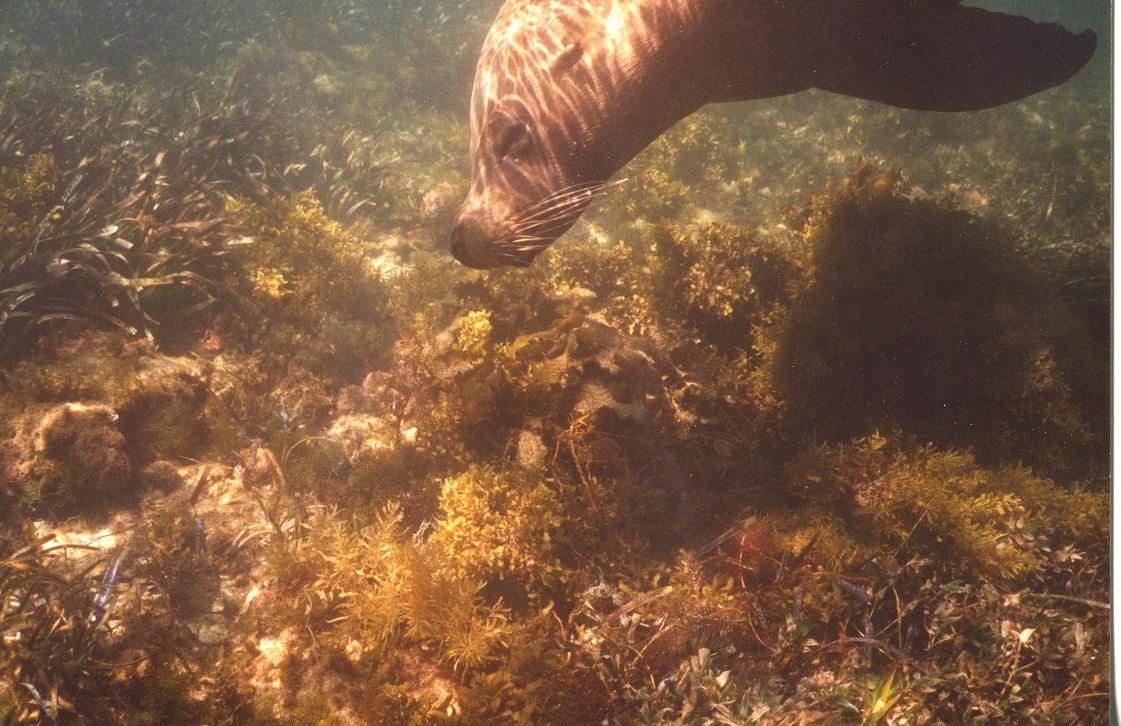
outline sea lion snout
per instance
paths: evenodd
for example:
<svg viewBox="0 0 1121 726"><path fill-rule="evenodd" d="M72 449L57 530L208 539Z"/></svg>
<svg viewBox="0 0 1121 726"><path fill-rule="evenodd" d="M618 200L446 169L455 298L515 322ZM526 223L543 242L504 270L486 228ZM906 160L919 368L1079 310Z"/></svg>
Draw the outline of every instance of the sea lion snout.
<svg viewBox="0 0 1121 726"><path fill-rule="evenodd" d="M480 250L485 249L488 235L484 232L481 225L471 216L465 215L461 212L453 224L449 238L451 253L458 261L470 267L482 269L488 267L483 262Z"/></svg>
<svg viewBox="0 0 1121 726"><path fill-rule="evenodd" d="M527 266L532 260L533 256L525 257L503 249L500 241L506 237L501 225L494 220L481 209L465 209L461 210L453 224L449 237L450 250L453 256L464 265L478 269L489 269L501 266Z"/></svg>

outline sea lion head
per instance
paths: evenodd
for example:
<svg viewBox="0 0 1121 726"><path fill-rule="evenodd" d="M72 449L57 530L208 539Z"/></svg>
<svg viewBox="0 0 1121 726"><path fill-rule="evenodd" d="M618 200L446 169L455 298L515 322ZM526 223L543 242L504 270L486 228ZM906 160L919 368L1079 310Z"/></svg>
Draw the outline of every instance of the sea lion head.
<svg viewBox="0 0 1121 726"><path fill-rule="evenodd" d="M580 84L582 45L566 39L562 31L566 26L554 17L542 17L542 3L509 3L488 35L478 65L471 100L470 188L450 232L450 251L461 263L478 268L529 265L537 255L574 224L587 205L604 187L601 167L588 143L594 134L595 103Z"/></svg>
<svg viewBox="0 0 1121 726"><path fill-rule="evenodd" d="M461 262L472 267L526 266L544 249L573 224L585 205L579 204L582 197L557 192L570 188L579 192L583 187L574 182L572 173L556 161L547 147L540 127L534 120L536 111L508 96L502 100L490 99L477 105L478 113L473 113L472 129L471 157L472 177L469 192L458 213L450 234L451 253Z"/></svg>

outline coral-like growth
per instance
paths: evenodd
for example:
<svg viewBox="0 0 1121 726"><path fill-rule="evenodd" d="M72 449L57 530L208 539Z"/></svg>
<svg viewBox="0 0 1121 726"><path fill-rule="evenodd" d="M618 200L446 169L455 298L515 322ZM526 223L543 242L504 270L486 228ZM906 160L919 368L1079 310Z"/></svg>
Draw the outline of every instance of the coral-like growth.
<svg viewBox="0 0 1121 726"><path fill-rule="evenodd" d="M28 159L22 166L0 170L0 233L3 239L16 240L34 236L37 231L32 227L38 219L40 224L48 220L52 202L59 179L59 171L53 157L47 154L40 154ZM15 244L6 247L0 262L7 268L17 262L21 249Z"/></svg>
<svg viewBox="0 0 1121 726"><path fill-rule="evenodd" d="M393 334L386 288L356 237L326 215L313 194L305 193L289 197L280 197L263 206L243 201L229 201L230 212L242 217L255 240L246 253L249 277L253 282L247 303L262 327L241 332L255 346L254 359L217 367L214 385L222 401L236 413L275 427L278 411L283 425L317 425L332 409L334 395L344 383L359 383L372 366L389 352Z"/></svg>
<svg viewBox="0 0 1121 726"><path fill-rule="evenodd" d="M492 330L489 311L482 310L468 312L460 318L457 332L456 347L459 351L471 357L481 357L485 355Z"/></svg>
<svg viewBox="0 0 1121 726"><path fill-rule="evenodd" d="M138 376L117 407L119 426L127 438L133 460L142 467L160 457L193 457L201 453L208 446L213 424L207 419L214 417L208 410L211 397L205 383L188 372L170 367L166 369L155 368Z"/></svg>
<svg viewBox="0 0 1121 726"><path fill-rule="evenodd" d="M207 550L206 536L201 520L197 518L191 504L189 494L181 492L172 498L153 518L146 529L146 539L133 553L142 563L139 569L157 585L171 610L183 614L196 615L209 609L218 586L218 576Z"/></svg>
<svg viewBox="0 0 1121 726"><path fill-rule="evenodd" d="M402 529L400 511L392 504L386 506L369 527L357 529L320 509L308 524L307 539L278 544L271 563L283 577L285 591L295 596L290 605L305 610L306 621L355 661L372 664L391 655L393 647L424 644L438 647L442 658L457 668L473 669L488 661L503 637L506 619L500 607L487 607L478 597L479 582L462 576L440 548L416 542Z"/></svg>
<svg viewBox="0 0 1121 726"><path fill-rule="evenodd" d="M308 326L318 326L327 313L336 311L342 316L376 320L385 301L385 294L372 267L368 264L363 247L336 222L327 217L313 195L307 192L288 198L275 199L265 207L231 202L232 211L245 219L247 226L260 239L249 248L252 259L251 273L263 304L272 305L268 312Z"/></svg>

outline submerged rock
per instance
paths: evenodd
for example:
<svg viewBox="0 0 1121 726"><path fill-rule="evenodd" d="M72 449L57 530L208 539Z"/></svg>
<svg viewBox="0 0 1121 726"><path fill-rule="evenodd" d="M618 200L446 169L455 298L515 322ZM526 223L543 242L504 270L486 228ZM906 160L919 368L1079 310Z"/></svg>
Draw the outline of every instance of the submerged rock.
<svg viewBox="0 0 1121 726"><path fill-rule="evenodd" d="M139 482L145 490L157 490L165 493L169 493L179 488L183 483L182 477L174 464L166 460L158 460L145 467L139 474Z"/></svg>
<svg viewBox="0 0 1121 726"><path fill-rule="evenodd" d="M517 460L520 466L530 472L537 471L543 469L548 451L540 435L530 430L523 430L519 435L517 447Z"/></svg>
<svg viewBox="0 0 1121 726"><path fill-rule="evenodd" d="M373 449L392 448L395 435L394 426L382 418L366 414L347 414L338 417L330 424L326 436L342 445L347 457L352 460L363 448Z"/></svg>
<svg viewBox="0 0 1121 726"><path fill-rule="evenodd" d="M224 617L220 614L211 613L202 616L188 624L191 631L202 645L211 646L218 645L230 639L230 633Z"/></svg>
<svg viewBox="0 0 1121 726"><path fill-rule="evenodd" d="M424 194L422 204L424 214L429 217L439 217L448 215L456 206L462 194L462 190L459 186L446 182L439 182Z"/></svg>

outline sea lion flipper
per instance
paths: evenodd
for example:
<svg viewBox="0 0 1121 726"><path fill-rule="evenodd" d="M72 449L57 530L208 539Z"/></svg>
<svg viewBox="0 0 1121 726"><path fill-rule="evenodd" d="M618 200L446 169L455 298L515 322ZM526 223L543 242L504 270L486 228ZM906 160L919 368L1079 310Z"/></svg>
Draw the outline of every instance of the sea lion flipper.
<svg viewBox="0 0 1121 726"><path fill-rule="evenodd" d="M878 0L858 4L834 3L835 12L821 14L814 40L809 82L817 88L913 109L944 111L979 110L1022 98L1065 82L1087 63L1096 48L1096 36L1090 31L1074 35L1058 25L1037 23L1027 18L997 13L942 0L913 2L897 0Z"/></svg>

